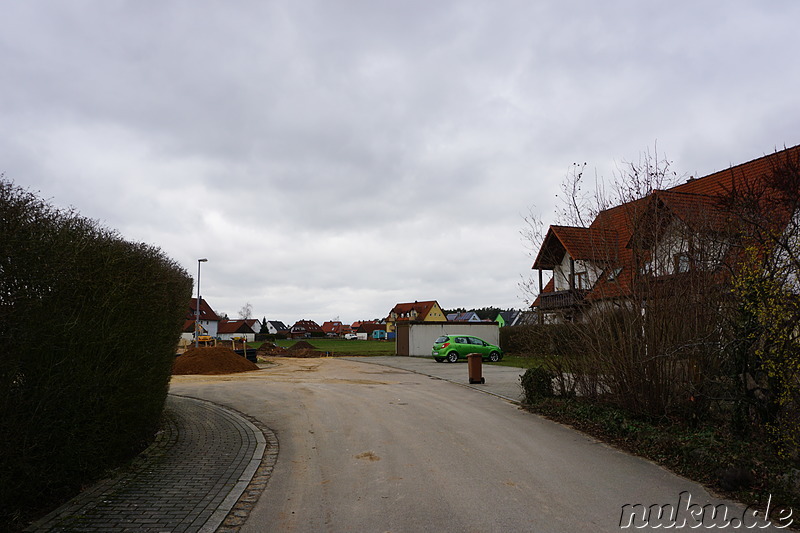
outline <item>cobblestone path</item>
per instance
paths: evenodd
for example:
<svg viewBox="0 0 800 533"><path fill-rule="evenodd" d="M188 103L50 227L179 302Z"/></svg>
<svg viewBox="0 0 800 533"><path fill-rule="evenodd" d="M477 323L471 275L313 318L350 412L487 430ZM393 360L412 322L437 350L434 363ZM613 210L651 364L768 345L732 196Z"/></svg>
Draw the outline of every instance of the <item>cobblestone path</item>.
<svg viewBox="0 0 800 533"><path fill-rule="evenodd" d="M99 483L33 525L26 531L39 532L187 532L213 532L220 526L248 485L259 466L266 447L265 435L249 421L232 411L205 401L169 395L166 408L166 424L156 440L129 469L113 478Z"/></svg>

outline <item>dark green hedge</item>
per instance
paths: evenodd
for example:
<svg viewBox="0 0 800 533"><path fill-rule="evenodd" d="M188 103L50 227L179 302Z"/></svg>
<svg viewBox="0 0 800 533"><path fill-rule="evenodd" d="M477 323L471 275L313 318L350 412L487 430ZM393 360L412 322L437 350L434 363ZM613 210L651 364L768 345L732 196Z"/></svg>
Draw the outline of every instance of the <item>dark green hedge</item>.
<svg viewBox="0 0 800 533"><path fill-rule="evenodd" d="M580 326L573 324L531 324L525 325L500 328L500 345L506 353L534 356L570 355L581 353L584 349L579 331Z"/></svg>
<svg viewBox="0 0 800 533"><path fill-rule="evenodd" d="M169 385L171 366L193 283L185 271L153 246L125 241L119 235L74 212L58 210L32 194L0 178L0 529L21 520L20 514L76 492L80 486L140 451L152 438L157 428Z"/></svg>

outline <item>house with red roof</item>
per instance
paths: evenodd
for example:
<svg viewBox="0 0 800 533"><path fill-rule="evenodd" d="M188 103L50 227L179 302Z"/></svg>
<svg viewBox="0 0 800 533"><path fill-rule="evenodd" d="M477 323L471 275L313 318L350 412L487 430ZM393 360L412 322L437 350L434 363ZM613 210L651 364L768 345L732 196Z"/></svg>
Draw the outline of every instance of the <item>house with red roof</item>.
<svg viewBox="0 0 800 533"><path fill-rule="evenodd" d="M192 298L189 303L189 308L186 315L183 329L182 338L189 339L194 339L194 334L196 330L202 335L208 335L214 337L218 336L218 326L221 319L204 299L200 298L199 318L196 314L197 306L197 298ZM200 319L196 323L196 318Z"/></svg>
<svg viewBox="0 0 800 533"><path fill-rule="evenodd" d="M356 333L362 339L385 338L386 329L386 325L373 321L366 321L361 323L357 329L352 332ZM380 334L376 334L376 332L383 332Z"/></svg>
<svg viewBox="0 0 800 533"><path fill-rule="evenodd" d="M740 221L726 203L741 190L756 190L783 164L800 162L800 145L699 178L693 178L668 190L656 190L644 197L601 211L588 227L550 225L532 267L539 272L539 295L531 306L538 314L540 322L576 321L591 308L610 304L631 295L635 285L644 278L668 281L692 274L704 276L707 283L716 283L727 272L740 248L735 241ZM777 229L785 226L794 213L772 208L770 215ZM543 286L543 272L551 272L550 280Z"/></svg>
<svg viewBox="0 0 800 533"><path fill-rule="evenodd" d="M325 321L321 327L327 337L341 337L345 334L350 332L350 326L342 323L341 321Z"/></svg>
<svg viewBox="0 0 800 533"><path fill-rule="evenodd" d="M393 333L396 329L396 323L402 321L443 322L448 319L436 300L432 301L418 301L406 303L399 303L394 306L386 319L386 333Z"/></svg>
<svg viewBox="0 0 800 533"><path fill-rule="evenodd" d="M290 329L289 334L289 338L295 339L300 338L320 337L324 337L325 333L317 323L311 320L298 320Z"/></svg>
<svg viewBox="0 0 800 533"><path fill-rule="evenodd" d="M228 340L236 338L246 338L249 343L255 341L255 335L260 329L260 322L256 319L241 319L239 320L221 320L218 325L218 338L222 340Z"/></svg>

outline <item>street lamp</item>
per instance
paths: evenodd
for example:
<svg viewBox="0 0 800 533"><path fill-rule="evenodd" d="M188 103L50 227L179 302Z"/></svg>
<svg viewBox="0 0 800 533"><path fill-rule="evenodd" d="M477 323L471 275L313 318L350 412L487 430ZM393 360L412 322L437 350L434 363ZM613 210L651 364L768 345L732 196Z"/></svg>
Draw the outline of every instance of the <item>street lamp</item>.
<svg viewBox="0 0 800 533"><path fill-rule="evenodd" d="M199 345L199 337L200 325L199 321L201 296L200 295L200 269L201 263L209 261L207 258L199 258L198 261L197 289L197 296L195 314L195 347L197 348Z"/></svg>

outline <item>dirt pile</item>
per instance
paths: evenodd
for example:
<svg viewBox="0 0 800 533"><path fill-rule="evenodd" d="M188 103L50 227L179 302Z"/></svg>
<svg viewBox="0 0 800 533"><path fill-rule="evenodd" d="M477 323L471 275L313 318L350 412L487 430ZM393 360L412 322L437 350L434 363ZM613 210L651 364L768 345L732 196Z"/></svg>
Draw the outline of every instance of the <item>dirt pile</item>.
<svg viewBox="0 0 800 533"><path fill-rule="evenodd" d="M287 348L285 348L269 342L264 342L257 350L257 356L282 356L286 355Z"/></svg>
<svg viewBox="0 0 800 533"><path fill-rule="evenodd" d="M243 372L260 369L257 365L249 361L244 357L237 354L228 348L218 346L216 347L205 347L191 348L175 359L172 371L173 375L201 374L206 375L225 374Z"/></svg>
<svg viewBox="0 0 800 533"><path fill-rule="evenodd" d="M311 350L317 349L314 346L307 342L302 340L297 342L287 349L290 351Z"/></svg>
<svg viewBox="0 0 800 533"><path fill-rule="evenodd" d="M318 350L312 345L305 341L299 341L287 349L271 343L263 343L257 351L257 355L262 357L271 356L305 358L324 357L326 353Z"/></svg>

